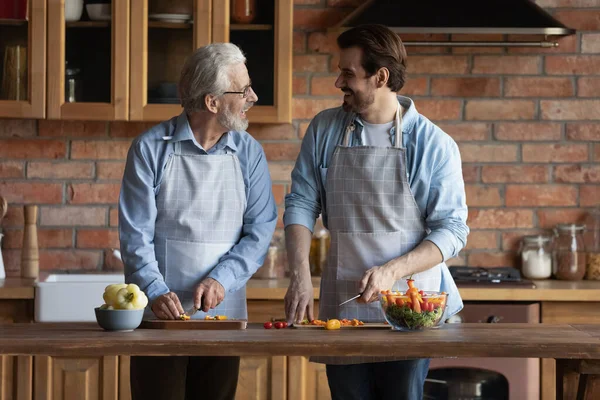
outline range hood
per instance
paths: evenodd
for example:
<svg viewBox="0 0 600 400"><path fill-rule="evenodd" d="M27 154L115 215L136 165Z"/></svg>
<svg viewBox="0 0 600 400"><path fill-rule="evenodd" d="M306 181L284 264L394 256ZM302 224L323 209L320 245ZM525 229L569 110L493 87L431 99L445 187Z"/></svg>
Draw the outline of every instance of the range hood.
<svg viewBox="0 0 600 400"><path fill-rule="evenodd" d="M471 45L500 45L504 46L519 45L532 45L548 47L556 46L558 44L545 41L548 37L564 36L574 34L575 30L568 28L530 0L368 0L333 28L333 30L344 30L362 24L383 24L399 34L420 34L519 35L535 35L545 39L535 42L512 41L508 42L473 42L465 44L465 42L441 42L452 46ZM406 42L407 45L415 42Z"/></svg>

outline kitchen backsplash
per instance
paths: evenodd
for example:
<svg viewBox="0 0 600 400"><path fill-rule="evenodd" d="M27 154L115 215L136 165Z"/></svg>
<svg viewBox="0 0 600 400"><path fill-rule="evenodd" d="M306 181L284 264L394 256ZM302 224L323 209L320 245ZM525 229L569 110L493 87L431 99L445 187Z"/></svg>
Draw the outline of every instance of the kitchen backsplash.
<svg viewBox="0 0 600 400"><path fill-rule="evenodd" d="M462 156L471 231L466 249L451 263L487 267L517 265L515 254L519 240L523 235L547 230L557 223L581 221L588 210L600 204L600 0L542 0L537 2L565 24L579 31L576 35L562 39L557 49L525 48L479 48L407 47L409 80L401 93L412 97L419 111L438 124L458 142ZM147 123L10 120L0 120L0 194L9 200L9 212L1 224L5 235L2 252L8 276L19 276L23 220L22 204L39 204L40 269L45 270L90 271L110 268L110 248L118 247L117 202L125 157L132 138L151 125ZM327 33L326 29L364 2L355 0L294 0L293 125L251 125L249 131L263 144L271 169L274 194L282 217L284 195L289 189L289 177L305 131L312 116L322 109L340 105L340 91L333 86L336 78L335 34ZM404 40L437 40L437 36L403 35ZM463 35L453 40L470 40L475 38Z"/></svg>

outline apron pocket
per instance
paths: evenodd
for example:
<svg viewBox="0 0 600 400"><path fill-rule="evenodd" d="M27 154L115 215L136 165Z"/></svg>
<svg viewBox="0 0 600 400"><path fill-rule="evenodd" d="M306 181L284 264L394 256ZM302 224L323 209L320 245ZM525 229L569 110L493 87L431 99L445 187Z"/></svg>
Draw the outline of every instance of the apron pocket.
<svg viewBox="0 0 600 400"><path fill-rule="evenodd" d="M359 281L367 270L375 266L380 266L393 259L398 257L403 254L402 244L404 235L403 232L390 232L374 233L352 232L346 233L340 232L338 235L338 251L337 255L336 276L338 280Z"/></svg>

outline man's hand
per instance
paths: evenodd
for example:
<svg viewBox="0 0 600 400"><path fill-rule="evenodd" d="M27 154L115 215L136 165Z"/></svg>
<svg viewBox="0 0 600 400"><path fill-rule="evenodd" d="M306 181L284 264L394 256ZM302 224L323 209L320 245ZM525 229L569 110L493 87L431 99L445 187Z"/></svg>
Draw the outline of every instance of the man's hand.
<svg viewBox="0 0 600 400"><path fill-rule="evenodd" d="M218 281L212 278L206 278L196 287L194 297L194 305L196 308L206 312L218 306L223 300L225 296L225 289Z"/></svg>
<svg viewBox="0 0 600 400"><path fill-rule="evenodd" d="M308 319L312 321L314 318L313 314L314 300L313 286L312 283L310 273L304 272L291 278L289 286L284 299L285 303L286 318L289 325L295 323L299 324L303 321L306 313Z"/></svg>
<svg viewBox="0 0 600 400"><path fill-rule="evenodd" d="M381 290L391 289L391 288L395 282L395 274L393 269L390 265L387 264L373 267L365 272L360 282L359 291L363 295L356 301L362 303L370 303L378 300L379 296Z"/></svg>
<svg viewBox="0 0 600 400"><path fill-rule="evenodd" d="M160 319L178 319L184 312L183 308L177 295L173 292L169 292L156 298L153 302L151 308L155 315Z"/></svg>

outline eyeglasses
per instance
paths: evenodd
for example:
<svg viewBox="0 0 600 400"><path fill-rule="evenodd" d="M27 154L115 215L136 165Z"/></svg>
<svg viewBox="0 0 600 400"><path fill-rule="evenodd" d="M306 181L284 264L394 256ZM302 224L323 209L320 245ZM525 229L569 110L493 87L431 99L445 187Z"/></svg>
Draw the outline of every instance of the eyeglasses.
<svg viewBox="0 0 600 400"><path fill-rule="evenodd" d="M251 85L249 85L245 87L243 91L227 91L222 93L225 94L237 94L241 95L242 98L246 98L249 96L252 89L251 90Z"/></svg>

